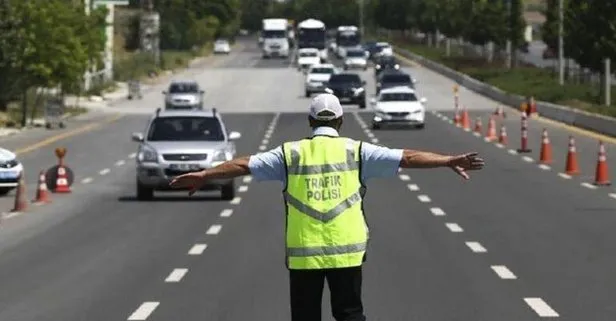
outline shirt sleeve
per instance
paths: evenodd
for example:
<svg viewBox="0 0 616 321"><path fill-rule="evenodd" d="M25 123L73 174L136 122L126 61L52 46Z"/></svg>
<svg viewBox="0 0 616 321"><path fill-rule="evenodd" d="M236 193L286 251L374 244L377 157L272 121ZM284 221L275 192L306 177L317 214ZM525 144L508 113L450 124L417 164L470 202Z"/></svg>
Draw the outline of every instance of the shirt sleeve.
<svg viewBox="0 0 616 321"><path fill-rule="evenodd" d="M399 167L403 154L403 149L394 149L382 146L375 145L370 143L362 142L361 152L362 162L362 179L364 182L374 178L387 178L396 176L398 173Z"/></svg>
<svg viewBox="0 0 616 321"><path fill-rule="evenodd" d="M252 176L257 181L279 181L284 182L286 174L282 148L283 147L279 146L268 151L250 156L249 162L248 166Z"/></svg>

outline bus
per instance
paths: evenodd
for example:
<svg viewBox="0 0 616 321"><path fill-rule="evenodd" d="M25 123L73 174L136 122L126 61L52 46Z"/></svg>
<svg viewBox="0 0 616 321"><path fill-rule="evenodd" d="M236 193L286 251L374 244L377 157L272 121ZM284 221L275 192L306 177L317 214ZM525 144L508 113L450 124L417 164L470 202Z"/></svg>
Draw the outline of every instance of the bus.
<svg viewBox="0 0 616 321"><path fill-rule="evenodd" d="M336 46L336 55L341 58L345 58L347 50L353 48L357 48L361 46L361 35L358 26L339 26L337 29L335 38Z"/></svg>
<svg viewBox="0 0 616 321"><path fill-rule="evenodd" d="M289 43L287 35L288 20L279 18L262 19L262 27L261 34L262 44L261 46L263 58L278 57L283 57L285 58L289 56Z"/></svg>
<svg viewBox="0 0 616 321"><path fill-rule="evenodd" d="M321 61L323 62L327 61L328 55L326 44L326 25L322 21L314 19L307 19L298 23L297 28L297 49L308 48L314 48L319 49Z"/></svg>

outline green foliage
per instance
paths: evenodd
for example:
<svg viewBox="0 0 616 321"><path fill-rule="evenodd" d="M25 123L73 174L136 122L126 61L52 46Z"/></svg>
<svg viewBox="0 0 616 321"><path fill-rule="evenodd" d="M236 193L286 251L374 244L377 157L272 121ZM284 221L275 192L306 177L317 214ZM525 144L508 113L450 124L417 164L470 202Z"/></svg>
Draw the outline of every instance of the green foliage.
<svg viewBox="0 0 616 321"><path fill-rule="evenodd" d="M543 41L548 47L556 52L558 45L558 19L559 21L558 12L558 0L547 0L546 8L543 12L546 18L546 20L541 29L542 39Z"/></svg>

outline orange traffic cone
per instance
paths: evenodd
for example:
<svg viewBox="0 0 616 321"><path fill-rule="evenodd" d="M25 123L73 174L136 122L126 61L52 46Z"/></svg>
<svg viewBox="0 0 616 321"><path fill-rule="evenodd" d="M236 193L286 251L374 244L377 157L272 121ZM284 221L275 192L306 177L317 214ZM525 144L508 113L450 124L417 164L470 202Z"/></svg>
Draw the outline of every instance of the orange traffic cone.
<svg viewBox="0 0 616 321"><path fill-rule="evenodd" d="M495 110L493 114L494 115L502 118L506 118L506 115L502 106L498 106Z"/></svg>
<svg viewBox="0 0 616 321"><path fill-rule="evenodd" d="M474 131L476 133L480 134L482 131L482 122L480 117L477 117L475 122Z"/></svg>
<svg viewBox="0 0 616 321"><path fill-rule="evenodd" d="M606 156L606 152L604 144L601 140L599 143L599 147L598 160L596 168L595 180L594 184L597 185L603 185L601 186L611 185L609 178L609 174Z"/></svg>
<svg viewBox="0 0 616 321"><path fill-rule="evenodd" d="M68 179L66 170L64 166L60 165L57 170L56 187L54 192L59 193L69 193L71 192L70 188L68 184Z"/></svg>
<svg viewBox="0 0 616 321"><path fill-rule="evenodd" d="M490 119L488 125L488 130L486 136L486 140L493 141L497 139L498 139L496 132L496 128L494 116L490 116Z"/></svg>
<svg viewBox="0 0 616 321"><path fill-rule="evenodd" d="M568 152L567 156L565 173L569 175L574 175L579 174L579 170L578 165L575 145L575 141L573 137L574 136L570 136L569 141Z"/></svg>
<svg viewBox="0 0 616 321"><path fill-rule="evenodd" d="M31 202L38 203L50 203L51 201L49 195L47 186L46 181L45 172L41 170L39 177L39 183L36 196L34 200Z"/></svg>
<svg viewBox="0 0 616 321"><path fill-rule="evenodd" d="M547 130L543 128L542 139L540 154L540 163L545 164L551 164L552 162L552 148L548 137Z"/></svg>
<svg viewBox="0 0 616 321"><path fill-rule="evenodd" d="M25 193L26 195L25 186L25 178L24 171L22 170L19 181L15 197L14 208L10 211L13 212L20 212L24 211L27 207L27 203L25 199Z"/></svg>
<svg viewBox="0 0 616 321"><path fill-rule="evenodd" d="M470 117L469 119L468 111L466 106L464 106L463 109L461 123L462 121L462 127L465 129L470 129Z"/></svg>
<svg viewBox="0 0 616 321"><path fill-rule="evenodd" d="M503 145L507 145L508 141L506 129L505 125L501 125L501 127L499 139L499 143Z"/></svg>

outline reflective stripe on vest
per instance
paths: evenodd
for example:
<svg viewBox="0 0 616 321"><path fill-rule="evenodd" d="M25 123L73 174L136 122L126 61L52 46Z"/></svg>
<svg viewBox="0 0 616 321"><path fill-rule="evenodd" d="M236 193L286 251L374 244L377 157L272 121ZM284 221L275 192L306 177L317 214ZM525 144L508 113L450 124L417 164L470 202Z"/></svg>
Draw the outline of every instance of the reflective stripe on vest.
<svg viewBox="0 0 616 321"><path fill-rule="evenodd" d="M361 265L366 248L368 236L361 205L364 192L359 176L359 143L349 139L336 137L317 136L311 139L286 143L283 146L287 168L287 189L284 194L287 210L287 256L289 269L311 269L349 267Z"/></svg>

